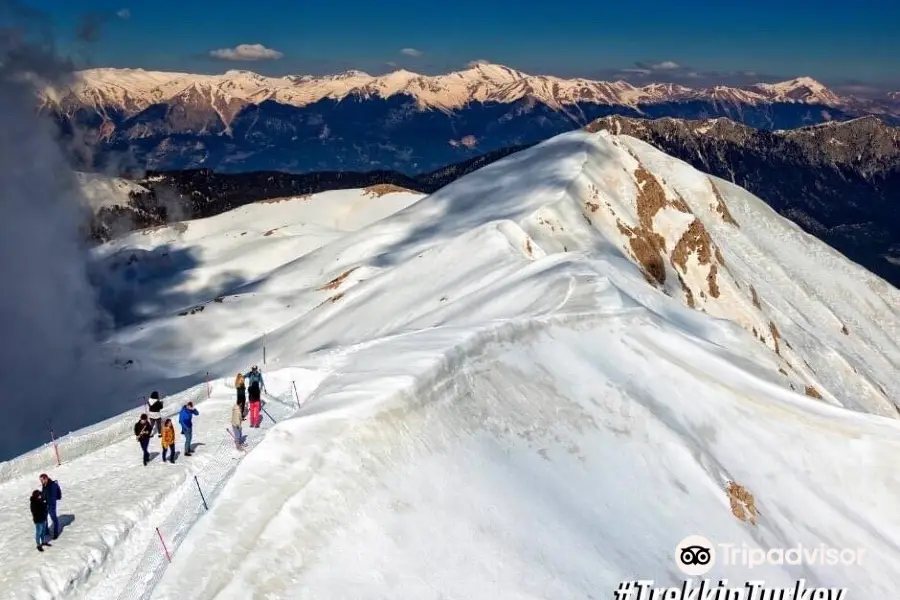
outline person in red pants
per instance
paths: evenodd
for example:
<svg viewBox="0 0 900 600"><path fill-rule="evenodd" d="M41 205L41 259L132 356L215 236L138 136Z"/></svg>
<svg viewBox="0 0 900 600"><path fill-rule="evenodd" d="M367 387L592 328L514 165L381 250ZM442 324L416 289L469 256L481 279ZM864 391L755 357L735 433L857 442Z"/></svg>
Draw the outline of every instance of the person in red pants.
<svg viewBox="0 0 900 600"><path fill-rule="evenodd" d="M250 413L250 428L258 428L261 424L262 420L261 413L261 390L264 386L262 375L257 365L254 365L249 373L245 374L245 380L248 384L248 390Z"/></svg>

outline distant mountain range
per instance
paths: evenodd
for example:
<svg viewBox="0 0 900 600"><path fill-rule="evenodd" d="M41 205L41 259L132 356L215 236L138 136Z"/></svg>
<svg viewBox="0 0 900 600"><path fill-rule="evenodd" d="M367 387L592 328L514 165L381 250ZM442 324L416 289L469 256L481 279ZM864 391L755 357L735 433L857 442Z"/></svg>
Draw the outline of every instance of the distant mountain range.
<svg viewBox="0 0 900 600"><path fill-rule="evenodd" d="M762 83L746 87L716 86L704 89L657 83L639 87L623 81L609 82L530 75L501 65L479 64L467 70L429 77L402 70L376 77L357 71L322 77L303 76L265 77L248 71L229 71L218 76L108 68L80 71L73 85L62 89L46 88L40 93L39 110L57 119L67 137L89 146L73 153L83 170L128 168L158 170L207 168L222 172L271 170L289 172L393 170L410 176L431 171L496 150L535 143L612 114L637 118L679 117L688 119L725 117L758 129L786 129L873 114L900 125L900 93L873 100L840 96L808 76L773 84Z"/></svg>

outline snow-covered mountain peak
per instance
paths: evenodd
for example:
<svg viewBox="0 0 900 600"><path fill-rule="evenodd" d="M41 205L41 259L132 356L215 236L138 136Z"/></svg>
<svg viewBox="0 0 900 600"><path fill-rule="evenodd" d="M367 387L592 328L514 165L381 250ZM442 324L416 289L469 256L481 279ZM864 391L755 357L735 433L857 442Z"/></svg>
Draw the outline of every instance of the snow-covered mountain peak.
<svg viewBox="0 0 900 600"><path fill-rule="evenodd" d="M825 86L811 77L800 77L790 80L771 84L763 83L757 84L754 88L760 90L773 100L814 102L832 105L841 103L840 97Z"/></svg>

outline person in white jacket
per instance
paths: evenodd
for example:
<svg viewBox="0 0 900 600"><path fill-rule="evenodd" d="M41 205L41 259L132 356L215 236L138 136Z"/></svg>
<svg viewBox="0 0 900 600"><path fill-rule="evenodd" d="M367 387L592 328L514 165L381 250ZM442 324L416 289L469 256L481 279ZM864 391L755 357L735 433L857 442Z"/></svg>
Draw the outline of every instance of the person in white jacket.
<svg viewBox="0 0 900 600"><path fill-rule="evenodd" d="M232 407L231 422L233 431L233 435L236 447L238 450L242 450L244 445L243 440L242 429L243 411L240 400L239 398Z"/></svg>
<svg viewBox="0 0 900 600"><path fill-rule="evenodd" d="M151 428L150 431L151 438L154 430L158 432L158 437L162 437L161 411L163 410L163 403L159 398L159 393L153 390L147 403L148 407L148 416Z"/></svg>

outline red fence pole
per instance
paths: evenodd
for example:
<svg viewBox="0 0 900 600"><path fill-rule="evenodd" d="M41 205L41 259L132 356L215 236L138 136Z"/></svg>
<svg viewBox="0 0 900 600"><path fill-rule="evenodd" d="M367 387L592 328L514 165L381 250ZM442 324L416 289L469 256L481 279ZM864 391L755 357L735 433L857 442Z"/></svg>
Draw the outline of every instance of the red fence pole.
<svg viewBox="0 0 900 600"><path fill-rule="evenodd" d="M160 531L158 527L157 526L156 531L160 540L166 557L169 563L171 563L171 559L169 553L162 536Z"/></svg>
<svg viewBox="0 0 900 600"><path fill-rule="evenodd" d="M57 466L60 466L61 464L58 448L52 428L49 429L50 433L51 439L54 449L57 462Z"/></svg>

